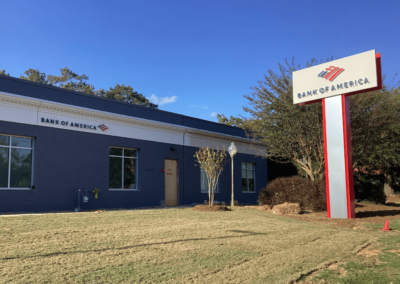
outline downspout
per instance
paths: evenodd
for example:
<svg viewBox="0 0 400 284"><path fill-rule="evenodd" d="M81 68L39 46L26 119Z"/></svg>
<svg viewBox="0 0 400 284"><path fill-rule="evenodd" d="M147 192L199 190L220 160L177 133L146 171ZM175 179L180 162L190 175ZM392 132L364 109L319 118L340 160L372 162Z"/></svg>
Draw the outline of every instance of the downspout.
<svg viewBox="0 0 400 284"><path fill-rule="evenodd" d="M184 197L185 193L185 135L187 131L187 129L186 128L183 134L183 143L182 147L183 151L183 164L182 162L183 168L182 180L183 186L183 194L182 192L183 205L185 205ZM183 117L183 126L185 126L185 125L184 121L185 117Z"/></svg>

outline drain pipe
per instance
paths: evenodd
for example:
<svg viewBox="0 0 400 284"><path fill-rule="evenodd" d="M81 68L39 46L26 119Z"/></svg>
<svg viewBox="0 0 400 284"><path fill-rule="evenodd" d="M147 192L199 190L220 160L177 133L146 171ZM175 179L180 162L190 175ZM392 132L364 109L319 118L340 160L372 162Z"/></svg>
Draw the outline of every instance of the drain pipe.
<svg viewBox="0 0 400 284"><path fill-rule="evenodd" d="M81 191L79 188L78 193L78 208L75 208L75 212L79 212L81 210L80 205L80 197Z"/></svg>
<svg viewBox="0 0 400 284"><path fill-rule="evenodd" d="M183 205L185 205L184 194L185 196L185 135L187 131L187 129L186 128L183 134L183 143L182 147L183 151L182 156L183 154L183 176L182 174L183 192L182 197L183 201ZM185 126L185 117L183 117L183 126Z"/></svg>

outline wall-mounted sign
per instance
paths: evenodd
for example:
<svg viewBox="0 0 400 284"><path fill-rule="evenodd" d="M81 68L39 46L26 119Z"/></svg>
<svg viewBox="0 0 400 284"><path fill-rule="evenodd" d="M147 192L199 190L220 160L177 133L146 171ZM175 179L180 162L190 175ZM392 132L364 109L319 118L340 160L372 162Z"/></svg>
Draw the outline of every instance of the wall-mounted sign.
<svg viewBox="0 0 400 284"><path fill-rule="evenodd" d="M293 72L293 103L296 104L320 99L324 98L373 88L378 86L376 59L375 50L371 50L366 52L337 60Z"/></svg>
<svg viewBox="0 0 400 284"><path fill-rule="evenodd" d="M97 126L78 122L73 122L62 120L53 119L45 118L42 117L40 121L43 123L59 125L71 128L82 128L90 130L97 130L97 128L98 128L103 131L107 130L108 128L106 125L102 124Z"/></svg>

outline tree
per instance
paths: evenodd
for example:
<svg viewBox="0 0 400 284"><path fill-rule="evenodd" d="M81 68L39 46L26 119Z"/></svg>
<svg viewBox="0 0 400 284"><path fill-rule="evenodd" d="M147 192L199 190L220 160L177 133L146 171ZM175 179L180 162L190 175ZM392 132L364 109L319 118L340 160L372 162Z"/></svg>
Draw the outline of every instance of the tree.
<svg viewBox="0 0 400 284"><path fill-rule="evenodd" d="M125 86L124 84L120 85L118 84L113 88L109 88L109 90L100 89L100 90L96 92L96 95L107 98L114 99L116 100L138 105L147 106L154 108L158 108L158 106L152 103L146 98L141 94L135 91L134 90L131 86Z"/></svg>
<svg viewBox="0 0 400 284"><path fill-rule="evenodd" d="M48 75L47 78L45 73L41 73L38 69L29 69L24 72L25 76L21 74L20 79L28 80L34 82L56 86L58 87L76 91L107 98L113 99L125 102L154 108L158 108L158 105L152 103L145 97L141 94L135 91L131 86L122 84L123 85L118 84L108 90L100 89L96 91L94 86L88 83L89 77L84 74L80 75L65 67L60 69L61 73L60 75ZM0 73L2 75L8 75L3 68Z"/></svg>
<svg viewBox="0 0 400 284"><path fill-rule="evenodd" d="M27 70L24 73L26 76L21 75L20 78L21 79L44 84L48 84L48 82L46 79L46 75L45 73L41 73L38 69L31 69L31 68Z"/></svg>
<svg viewBox="0 0 400 284"><path fill-rule="evenodd" d="M6 73L5 69L1 69L3 70L0 70L0 75L10 76L9 73Z"/></svg>
<svg viewBox="0 0 400 284"><path fill-rule="evenodd" d="M49 75L47 76L47 80L49 84L55 86L67 89L85 93L94 95L95 93L94 86L88 83L87 80L90 78L84 74L79 75L66 67L60 69L61 73L61 76Z"/></svg>
<svg viewBox="0 0 400 284"><path fill-rule="evenodd" d="M292 72L301 68L299 65L286 61L285 65L279 64L279 73L269 70L262 81L258 81L258 86L252 88L253 92L249 95L244 96L248 101L250 106L244 107L244 111L252 115L249 119L241 117L242 121L241 127L255 140L265 142L268 148L268 157L272 160L278 162L292 162L311 179L323 179L325 170L322 112L322 107L320 103L316 103L303 106L293 105ZM400 129L399 125L400 103L398 88L385 86L383 91L370 92L356 95L350 97L350 103L353 155L353 169L364 165L374 169L378 167L384 171L389 168L389 165L400 164L400 152L398 134ZM309 67L321 63L312 58L305 66ZM235 123L235 117L230 119L225 119L225 123Z"/></svg>
<svg viewBox="0 0 400 284"><path fill-rule="evenodd" d="M353 168L360 172L368 173L370 176L383 175L384 191L386 195L394 194L394 190L392 186L393 182L394 169L400 165L400 91L394 87L390 87L384 86L382 91L371 92L357 95L350 97L350 111L352 132L353 164Z"/></svg>
<svg viewBox="0 0 400 284"><path fill-rule="evenodd" d="M243 119L236 117L230 116L230 118L227 118L225 115L221 114L217 114L217 118L219 123L231 126L234 126L239 127L243 125Z"/></svg>
<svg viewBox="0 0 400 284"><path fill-rule="evenodd" d="M293 105L292 86L292 72L297 69L293 61L289 63L286 60L286 66L279 64L279 73L276 73L271 70L264 76L264 81L259 81L257 86L252 88L253 92L249 95L243 96L248 99L250 107L244 107L244 111L251 115L250 119L243 118L243 127L250 135L255 140L261 141L267 144L268 150L268 157L272 160L278 162L292 162L305 172L311 180L324 178L324 148L322 126L322 109L320 104L312 104L305 106ZM305 66L310 67L318 63L314 58ZM251 119L253 123L249 123Z"/></svg>
<svg viewBox="0 0 400 284"><path fill-rule="evenodd" d="M213 205L214 201L214 195L216 187L218 183L218 180L222 172L224 167L227 162L227 153L225 149L219 150L220 149L214 150L210 149L208 148L200 148L196 152L194 156L199 164L206 174L207 178L208 189L209 201L209 205Z"/></svg>

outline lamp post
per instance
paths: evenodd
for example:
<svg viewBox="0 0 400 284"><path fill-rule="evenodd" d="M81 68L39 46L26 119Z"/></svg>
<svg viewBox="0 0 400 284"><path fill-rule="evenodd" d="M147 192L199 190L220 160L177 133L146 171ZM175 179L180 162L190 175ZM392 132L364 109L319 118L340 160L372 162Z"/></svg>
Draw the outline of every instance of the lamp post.
<svg viewBox="0 0 400 284"><path fill-rule="evenodd" d="M231 207L233 207L235 206L234 201L234 177L233 170L234 166L233 159L234 161L234 156L237 152L237 148L234 144L234 142L232 142L228 149L229 155L230 153L231 161L231 184L232 188L231 203Z"/></svg>

